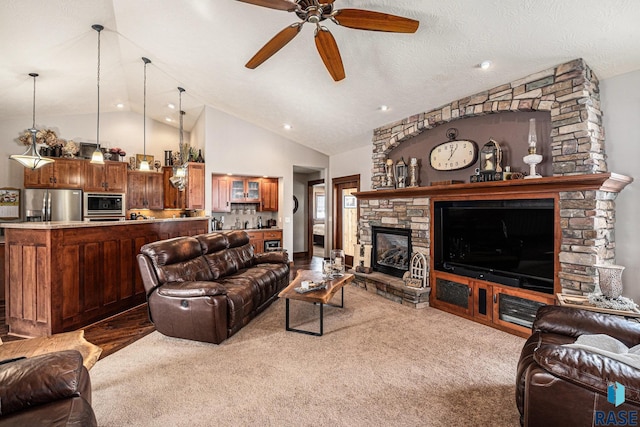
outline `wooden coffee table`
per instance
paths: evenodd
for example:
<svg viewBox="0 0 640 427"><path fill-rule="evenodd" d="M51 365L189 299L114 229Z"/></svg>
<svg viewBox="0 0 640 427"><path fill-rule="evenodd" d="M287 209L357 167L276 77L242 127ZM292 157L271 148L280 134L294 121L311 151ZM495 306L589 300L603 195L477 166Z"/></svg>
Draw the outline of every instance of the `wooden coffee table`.
<svg viewBox="0 0 640 427"><path fill-rule="evenodd" d="M347 274L327 280L323 278L323 274L319 271L303 270L298 270L296 276L288 286L280 292L278 296L286 299L286 330L289 331L318 336L323 336L323 306L326 304L341 308L344 308L344 285L351 282L354 278L354 274ZM320 305L320 315L319 319L320 325L320 331L316 332L293 328L290 325L290 309L289 305L291 299L308 302ZM297 292L294 288L299 288L304 280L316 282L326 281L327 285L326 288L311 291L304 293ZM340 305L328 304L338 290L341 290L341 301Z"/></svg>

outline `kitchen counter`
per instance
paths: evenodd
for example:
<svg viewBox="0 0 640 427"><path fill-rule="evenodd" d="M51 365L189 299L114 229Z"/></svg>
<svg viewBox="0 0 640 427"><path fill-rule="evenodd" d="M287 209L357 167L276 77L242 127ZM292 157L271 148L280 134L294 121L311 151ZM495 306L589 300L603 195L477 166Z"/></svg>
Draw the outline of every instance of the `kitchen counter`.
<svg viewBox="0 0 640 427"><path fill-rule="evenodd" d="M3 223L5 234L6 321L11 335L26 336L45 336L78 329L129 309L145 302L146 297L136 258L142 246L147 243L177 237L208 233L210 220L207 216L180 218L119 221L83 222L43 222Z"/></svg>
<svg viewBox="0 0 640 427"><path fill-rule="evenodd" d="M204 220L209 221L209 217L182 217L180 218L146 219L115 221L62 221L40 222L20 222L2 223L1 226L7 229L20 229L43 230L48 230L70 228L81 228L107 226L128 226L138 224L151 224L193 221L200 221Z"/></svg>

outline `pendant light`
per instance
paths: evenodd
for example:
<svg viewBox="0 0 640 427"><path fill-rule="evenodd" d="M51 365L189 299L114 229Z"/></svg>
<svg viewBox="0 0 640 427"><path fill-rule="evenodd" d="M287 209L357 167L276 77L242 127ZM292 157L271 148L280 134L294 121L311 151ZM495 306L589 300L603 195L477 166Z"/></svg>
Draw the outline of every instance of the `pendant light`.
<svg viewBox="0 0 640 427"><path fill-rule="evenodd" d="M178 87L179 95L179 112L180 116L179 125L179 164L175 165L174 164L173 175L170 179L170 183L180 191L184 191L186 184L187 166L185 160L184 152L183 129L183 117L185 113L182 109L182 93L186 91L183 87Z"/></svg>
<svg viewBox="0 0 640 427"><path fill-rule="evenodd" d="M96 149L93 153L90 163L95 164L104 164L104 156L100 147L99 136L100 108L100 32L104 29L103 25L95 24L91 26L98 34L98 49L97 72L97 120Z"/></svg>
<svg viewBox="0 0 640 427"><path fill-rule="evenodd" d="M150 171L150 166L146 156L146 86L147 64L152 63L149 59L145 57L141 57L144 63L144 81L143 104L143 154L143 158L140 163L139 170L144 171Z"/></svg>
<svg viewBox="0 0 640 427"><path fill-rule="evenodd" d="M31 134L32 141L28 149L21 155L11 155L10 159L17 161L25 167L34 170L55 161L53 159L41 157L37 149L37 137L36 139L37 130L35 127L35 105L36 83L36 78L40 75L36 73L31 73L29 74L33 79L33 118L32 127L28 130Z"/></svg>

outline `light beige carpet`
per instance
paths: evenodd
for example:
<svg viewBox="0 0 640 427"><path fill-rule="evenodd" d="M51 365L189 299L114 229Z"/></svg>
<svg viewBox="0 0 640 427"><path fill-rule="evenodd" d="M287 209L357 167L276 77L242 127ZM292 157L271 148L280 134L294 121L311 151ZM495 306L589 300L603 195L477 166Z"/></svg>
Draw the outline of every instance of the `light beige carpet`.
<svg viewBox="0 0 640 427"><path fill-rule="evenodd" d="M284 331L285 303L280 299L234 336L219 346L166 337L155 332L98 362L91 371L94 410L100 426L447 426L518 426L518 416L514 398L516 365L524 339L430 308L418 310L395 303L351 285L345 289L345 309L325 307L325 334L322 338ZM294 327L317 328L318 306L292 301Z"/></svg>

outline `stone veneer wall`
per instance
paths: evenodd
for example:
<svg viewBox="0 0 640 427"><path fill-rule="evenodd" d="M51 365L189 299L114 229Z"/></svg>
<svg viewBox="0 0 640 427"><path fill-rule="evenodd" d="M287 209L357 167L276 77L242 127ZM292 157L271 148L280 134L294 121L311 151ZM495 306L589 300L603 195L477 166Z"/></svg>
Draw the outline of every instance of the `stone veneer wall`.
<svg viewBox="0 0 640 427"><path fill-rule="evenodd" d="M384 174L384 164L390 152L401 143L425 131L445 123L459 119L488 114L517 111L549 111L551 116L552 169L555 176L607 172L598 84L598 80L582 58L570 62L459 100L429 112L418 114L374 130L373 149L372 189L379 188ZM615 257L614 229L615 215L614 200L617 194L603 191L560 192L560 210L562 234L559 277L563 289L584 293L592 291L597 279L594 264L613 261ZM371 225L378 225L411 229L413 249L429 256L429 198L392 198L375 200L360 200L360 220L359 227L360 243L371 244Z"/></svg>

